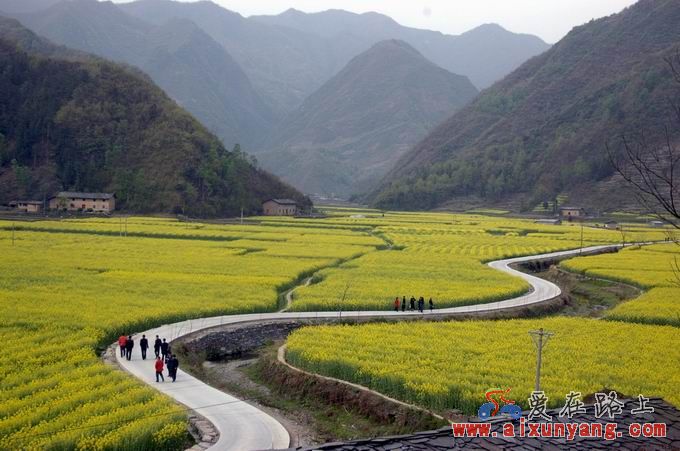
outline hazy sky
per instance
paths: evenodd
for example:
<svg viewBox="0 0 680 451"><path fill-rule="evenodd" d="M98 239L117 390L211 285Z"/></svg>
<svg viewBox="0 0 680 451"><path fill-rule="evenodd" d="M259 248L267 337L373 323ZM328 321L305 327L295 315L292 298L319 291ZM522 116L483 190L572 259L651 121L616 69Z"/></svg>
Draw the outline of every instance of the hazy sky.
<svg viewBox="0 0 680 451"><path fill-rule="evenodd" d="M256 14L277 14L291 7L308 12L313 12L336 8L356 12L376 11L390 16L398 22L404 25L435 30L450 34L458 34L483 23L496 22L511 31L535 34L552 44L562 37L572 28L590 20L615 13L632 4L636 0L211 0L227 8L246 16Z"/></svg>

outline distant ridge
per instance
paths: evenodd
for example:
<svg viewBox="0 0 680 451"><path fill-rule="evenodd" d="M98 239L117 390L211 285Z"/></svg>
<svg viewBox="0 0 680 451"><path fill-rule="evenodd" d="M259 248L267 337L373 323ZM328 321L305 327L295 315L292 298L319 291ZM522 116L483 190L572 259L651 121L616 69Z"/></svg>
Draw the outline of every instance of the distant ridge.
<svg viewBox="0 0 680 451"><path fill-rule="evenodd" d="M254 166L238 148L229 151L189 114L179 107L139 71L57 46L21 27L16 21L0 17L0 92L6 95L0 95L0 205L15 199L43 200L60 191L115 192L118 207L129 211L179 213L195 216L233 216L241 212L258 213L262 200L273 197L291 197L304 207L309 200L270 174Z"/></svg>
<svg viewBox="0 0 680 451"><path fill-rule="evenodd" d="M350 61L347 66L308 98L278 126L264 147L268 151L256 154L263 165L307 193L348 196L373 186L391 167L399 157L441 121L473 98L478 92L466 77L453 74L433 64L407 43L397 40L386 40L378 43L368 50Z"/></svg>
<svg viewBox="0 0 680 451"><path fill-rule="evenodd" d="M615 140L623 133L635 133L644 128L651 140L669 118L668 99L678 99L680 94L663 58L675 54L680 47L680 2L673 0L642 0L622 12L575 28L548 51L528 61L501 81L484 91L469 105L446 121L402 157L371 197L376 204L387 208L424 209L445 205L454 206L473 198L478 203L513 202L525 209L561 194L568 195L571 201L589 205L597 209L612 209L631 200L614 175L605 150L605 142Z"/></svg>

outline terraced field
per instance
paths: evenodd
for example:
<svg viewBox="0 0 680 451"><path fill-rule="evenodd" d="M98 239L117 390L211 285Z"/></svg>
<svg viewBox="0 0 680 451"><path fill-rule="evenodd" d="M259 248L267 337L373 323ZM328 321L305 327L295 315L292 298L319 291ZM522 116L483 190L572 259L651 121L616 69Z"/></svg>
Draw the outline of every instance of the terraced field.
<svg viewBox="0 0 680 451"><path fill-rule="evenodd" d="M629 248L617 254L603 255L593 257L572 259L561 264L564 268L591 276L623 281L647 290L643 295L636 299L620 304L606 314L608 319L642 323L680 326L680 280L676 265L680 255L680 248L673 243L650 246Z"/></svg>
<svg viewBox="0 0 680 451"><path fill-rule="evenodd" d="M436 409L459 409L472 415L484 400L483 395L489 388L512 387L513 398L523 405L533 387L535 350L527 331L541 327L556 333L545 352L542 381L552 407L563 403L565 394L572 390L588 394L607 389L614 389L631 396L659 396L676 405L680 405L677 389L680 384L680 287L674 267L680 248L673 244L660 244L655 246L631 247L617 253L571 259L563 262L562 267L591 276L623 281L648 290L641 297L618 305L604 317L610 321L579 318L555 317L532 320L386 324L308 327L297 331L289 337L287 357L292 363L308 370L362 384L404 400ZM426 233L409 234L394 230L387 236L406 245L413 252L453 254L477 255L477 261L530 249L534 252L565 243L575 247L574 237L569 230L560 236L550 232L509 232L502 236L506 247L491 244L493 239L470 230L461 241L440 233L430 243ZM592 229L585 231L589 243L604 240L609 236ZM637 228L636 242L654 239L653 234L642 228ZM367 260L375 254L370 254L355 261Z"/></svg>
<svg viewBox="0 0 680 451"><path fill-rule="evenodd" d="M121 372L104 366L94 350L114 341L116 336L175 320L229 313L274 311L277 307L278 293L304 273L374 250L385 242L358 230L331 231L315 228L191 225L142 218L128 220L128 237L120 236L118 220L21 223L12 241L11 224L0 223L0 318L0 341L4 343L0 369L0 449L41 449L52 448L107 449L111 447L130 449L181 449L187 438L185 412L173 402Z"/></svg>
<svg viewBox="0 0 680 451"><path fill-rule="evenodd" d="M576 247L580 246L580 229L574 226L542 227L521 220L473 215L386 213L373 210L332 210L328 219L254 218L243 224L212 224L153 218L123 218L24 222L0 221L0 340L3 344L3 357L0 361L0 449L181 449L186 443L186 414L181 407L119 371L102 364L97 352L121 335L184 319L235 313L274 311L279 307L279 294L312 273L317 283L296 292L293 310L391 308L394 295L433 296L437 306L487 302L526 290L524 283L488 269L483 262L500 257ZM617 242L618 233L591 228L584 233L584 245ZM640 231L642 239L661 237L660 232Z"/></svg>
<svg viewBox="0 0 680 451"><path fill-rule="evenodd" d="M535 367L535 348L527 332L542 327L556 334L545 348L542 375L542 386L550 400L549 405L555 407L564 403L564 396L572 390L588 394L608 388L630 395L660 396L676 405L680 405L677 389L680 379L677 364L680 360L680 342L680 329L668 326L641 325L581 318L554 317L541 319L524 320L432 322L318 326L299 329L288 337L286 359L293 364L310 371L358 383L397 398L442 411L456 408L473 416L484 401L484 393L492 388L512 388L512 399L525 408L534 383Z"/></svg>

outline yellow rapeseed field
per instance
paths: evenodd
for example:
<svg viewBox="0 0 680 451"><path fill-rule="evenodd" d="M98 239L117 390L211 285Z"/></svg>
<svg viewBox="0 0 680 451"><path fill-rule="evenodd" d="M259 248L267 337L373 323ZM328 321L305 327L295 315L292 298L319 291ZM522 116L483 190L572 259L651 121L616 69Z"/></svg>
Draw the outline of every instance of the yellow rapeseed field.
<svg viewBox="0 0 680 451"><path fill-rule="evenodd" d="M297 290L292 310L304 311L343 310L384 310L392 308L395 297L424 297L426 301L432 297L437 308L496 301L521 294L530 288L525 282L490 269L485 263L494 259L577 248L581 245L581 228L573 223L557 226L535 224L530 221L507 218L496 218L472 215L388 213L384 215L371 212L358 219L353 215L335 221L344 221L356 225L373 225L375 232L393 245L392 249L371 253L336 267L326 269L317 274L312 285ZM621 239L618 232L599 228L583 227L583 246L616 243ZM663 238L663 232L640 231L635 235L629 234L629 238L642 240Z"/></svg>
<svg viewBox="0 0 680 451"><path fill-rule="evenodd" d="M300 290L293 309L372 308L389 309L394 295L434 296L437 306L489 301L524 291L527 287L522 281L490 271L483 263L494 258L576 247L580 245L580 228L572 225L549 227L514 219L465 215L398 213L350 209L334 211L328 219L252 218L245 224L215 224L140 217L16 222L0 221L0 340L4 349L0 363L0 449L179 449L186 441L186 414L176 404L128 376L101 363L96 353L122 333L132 333L163 323L220 314L277 310L279 293L311 274L318 283ZM617 242L617 232L590 229L584 232L584 245ZM350 282L347 302L339 304L340 294ZM638 234L650 240L655 233L642 231ZM422 335L434 341L437 332Z"/></svg>
<svg viewBox="0 0 680 451"><path fill-rule="evenodd" d="M0 341L3 345L0 363L0 449L181 449L186 442L186 418L181 408L136 380L103 364L94 350L113 342L118 335L142 330L166 322L218 314L276 310L279 291L293 283L302 274L376 249L384 241L360 231L329 232L318 228L194 225L140 218L128 220L128 237L120 236L119 220L59 221L15 224L12 241L12 223L0 222Z"/></svg>
<svg viewBox="0 0 680 451"><path fill-rule="evenodd" d="M675 405L680 405L678 363L680 359L680 329L674 327L643 325L579 318L554 317L526 320L397 323L385 324L315 326L297 330L289 336L287 358L292 364L314 372L358 383L403 400L440 410L457 409L473 415L484 401L484 393L491 388L512 388L512 396L522 407L527 408L526 400L533 389L535 366L535 348L527 331L541 327L556 333L544 350L542 386L550 400L549 406L564 404L564 397L570 390L581 391L584 395L607 389L614 389L627 395L661 396Z"/></svg>
<svg viewBox="0 0 680 451"><path fill-rule="evenodd" d="M618 305L605 315L609 319L655 324L664 324L680 326L680 274L676 274L676 258L680 264L680 247L673 243L628 248L618 253L573 259L562 263L562 267L591 276L618 280L641 287L648 291L638 298Z"/></svg>

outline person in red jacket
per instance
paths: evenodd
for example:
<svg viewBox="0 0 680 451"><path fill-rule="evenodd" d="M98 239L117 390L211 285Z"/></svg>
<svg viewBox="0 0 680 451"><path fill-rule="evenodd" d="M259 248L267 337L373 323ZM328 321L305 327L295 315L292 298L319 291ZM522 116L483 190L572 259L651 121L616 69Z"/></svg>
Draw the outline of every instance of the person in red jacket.
<svg viewBox="0 0 680 451"><path fill-rule="evenodd" d="M156 382L159 382L159 375L161 380L162 381L164 382L163 370L164 368L164 363L161 357L157 357L156 361L155 362Z"/></svg>
<svg viewBox="0 0 680 451"><path fill-rule="evenodd" d="M127 338L125 335L121 335L118 340L119 348L120 346L121 357L125 357L126 352Z"/></svg>
<svg viewBox="0 0 680 451"><path fill-rule="evenodd" d="M394 309L397 313L399 311L400 303L400 299L397 297L396 296L394 303Z"/></svg>

